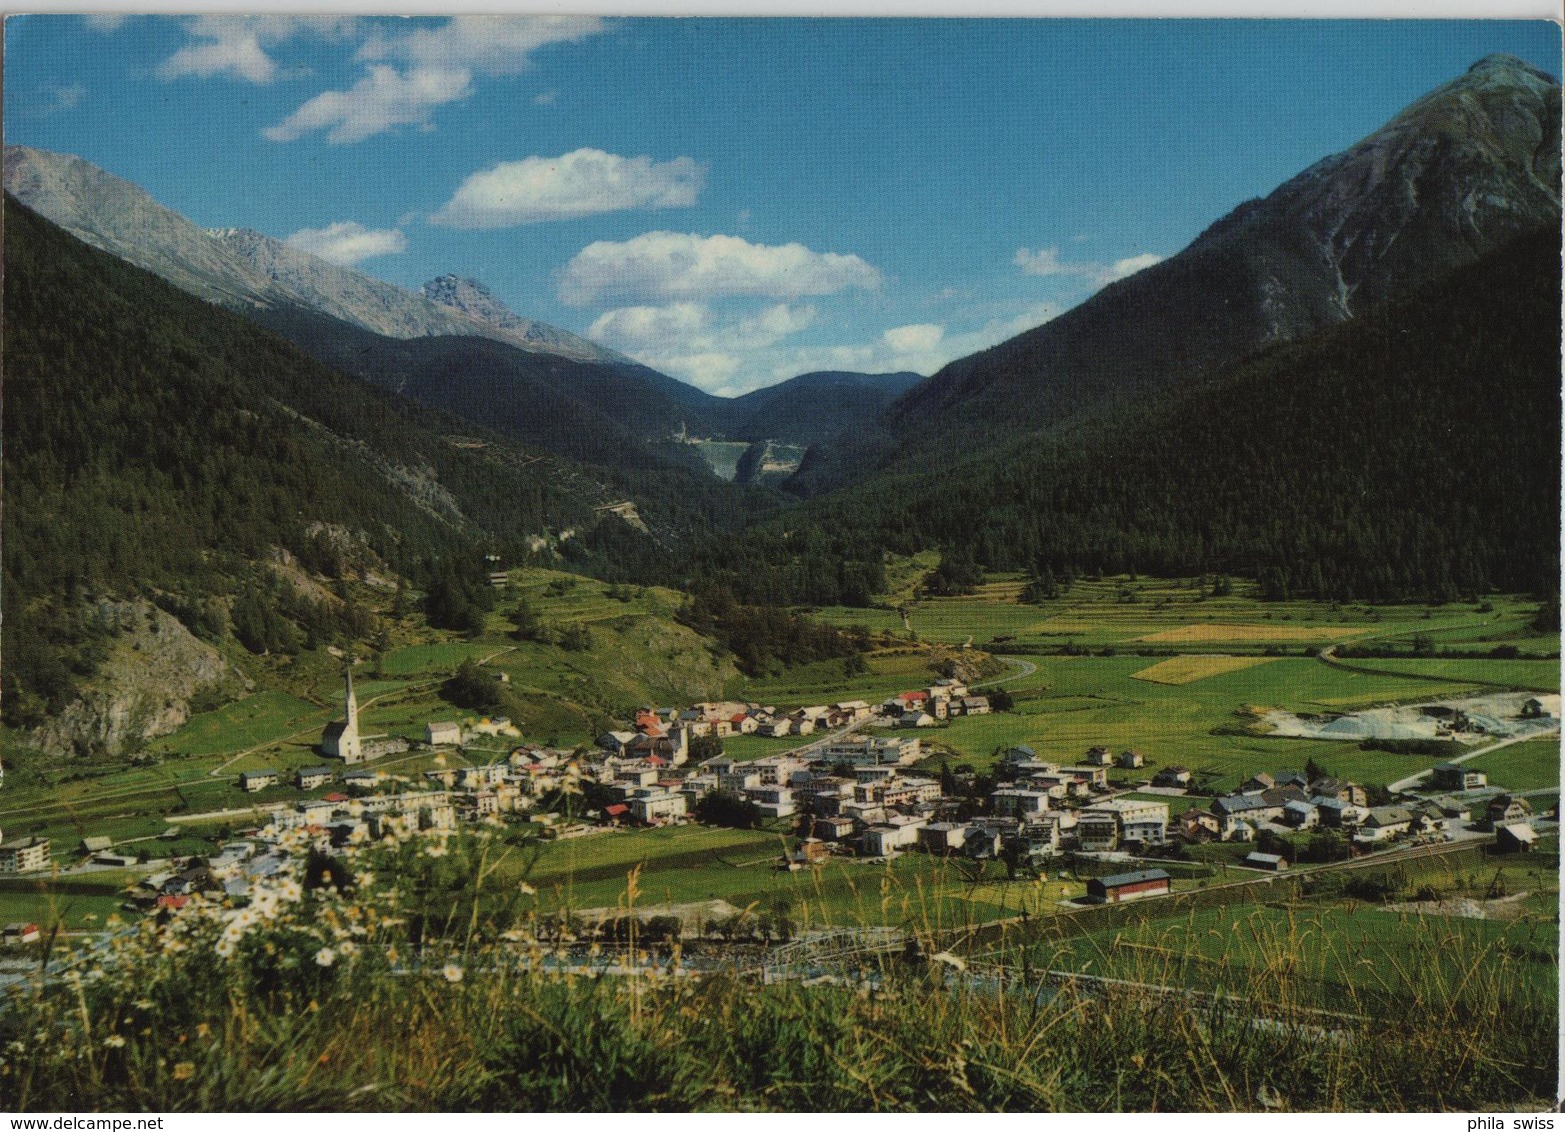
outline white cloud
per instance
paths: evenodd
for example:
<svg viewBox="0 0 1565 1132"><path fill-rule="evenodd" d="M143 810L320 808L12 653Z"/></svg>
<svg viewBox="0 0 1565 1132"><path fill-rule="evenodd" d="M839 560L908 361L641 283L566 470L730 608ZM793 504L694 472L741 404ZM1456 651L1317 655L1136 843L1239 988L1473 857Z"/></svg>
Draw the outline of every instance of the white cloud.
<svg viewBox="0 0 1565 1132"><path fill-rule="evenodd" d="M355 221L340 221L320 229L302 229L287 237L285 241L288 245L336 263L350 266L368 258L403 252L406 248L406 239L400 230L370 230Z"/></svg>
<svg viewBox="0 0 1565 1132"><path fill-rule="evenodd" d="M118 30L129 18L127 14L104 12L84 14L83 18L88 27L101 33L110 34Z"/></svg>
<svg viewBox="0 0 1565 1132"><path fill-rule="evenodd" d="M1025 247L1017 249L1012 262L1026 274L1037 276L1059 276L1080 278L1099 286L1124 278L1161 261L1164 257L1151 253L1144 253L1122 259L1109 266L1089 261L1075 262L1061 261L1058 247L1051 246L1034 250Z"/></svg>
<svg viewBox="0 0 1565 1132"><path fill-rule="evenodd" d="M44 87L40 92L40 96L36 105L30 108L30 112L36 114L51 114L63 112L73 109L84 101L89 93L86 86L78 82L69 84L55 84Z"/></svg>
<svg viewBox="0 0 1565 1132"><path fill-rule="evenodd" d="M1117 279L1126 277L1162 261L1165 257L1152 253L1145 253L1116 261L1110 269L1113 278Z"/></svg>
<svg viewBox="0 0 1565 1132"><path fill-rule="evenodd" d="M267 51L300 34L308 33L330 38L347 34L355 24L351 19L319 17L203 15L186 21L185 29L191 40L161 64L156 73L166 81L189 76L203 78L222 76L265 85L279 76L279 66Z"/></svg>
<svg viewBox="0 0 1565 1132"><path fill-rule="evenodd" d="M347 91L328 91L308 100L280 124L262 129L263 136L274 141L293 141L315 130L327 129L326 140L333 145L360 141L402 124L424 124L436 106L467 98L472 92L471 75L466 69L415 68L404 75L391 66L373 66L365 77Z"/></svg>
<svg viewBox="0 0 1565 1132"><path fill-rule="evenodd" d="M1018 249L1013 258L1013 263L1029 275L1045 276L1067 274L1082 274L1083 265L1066 265L1060 261L1058 247L1041 248L1035 251L1024 247Z"/></svg>
<svg viewBox="0 0 1565 1132"><path fill-rule="evenodd" d="M776 304L748 316L723 318L701 303L682 302L661 306L635 306L610 310L599 316L585 333L591 339L613 347L658 370L680 378L709 391L726 393L734 376L744 365L748 370L755 354L766 350L784 338L806 329L816 318L815 308Z"/></svg>
<svg viewBox="0 0 1565 1132"><path fill-rule="evenodd" d="M944 326L935 324L913 324L889 329L883 333L882 337L889 347L899 353L907 353L933 350L944 337Z"/></svg>
<svg viewBox="0 0 1565 1132"><path fill-rule="evenodd" d="M458 15L435 27L423 27L398 35L376 35L367 40L358 53L358 59L369 61L394 60L416 67L465 67L486 75L516 74L527 68L532 51L556 42L575 42L603 32L606 26L602 18L590 16L526 16Z"/></svg>
<svg viewBox="0 0 1565 1132"><path fill-rule="evenodd" d="M553 105L558 101L559 92L553 88L539 93L532 100L533 105L540 106L548 106Z"/></svg>
<svg viewBox="0 0 1565 1132"><path fill-rule="evenodd" d="M430 116L437 107L471 97L475 75L494 76L516 74L527 68L532 51L549 43L577 41L603 31L605 22L596 17L516 16L457 16L437 26L420 28L399 34L373 34L360 48L355 58L369 64L365 76L347 90L325 91L309 100L280 123L262 130L264 136L273 141L292 141L317 130L327 130L327 141L335 145L357 142L402 125L432 128Z"/></svg>
<svg viewBox="0 0 1565 1132"><path fill-rule="evenodd" d="M682 207L694 204L704 181L704 168L686 156L659 163L646 156L627 158L585 147L557 158L533 157L499 164L469 176L445 205L431 218L431 222L460 228L494 228L542 221L570 219L625 209Z"/></svg>
<svg viewBox="0 0 1565 1132"><path fill-rule="evenodd" d="M1059 313L1059 307L1046 303L1035 304L1006 317L993 319L977 328L951 333L945 325L926 323L890 327L869 341L799 346L788 339L818 322L816 308L777 304L744 316L719 317L703 302L678 302L660 306L631 306L605 312L585 331L587 337L615 348L645 364L721 396L736 396L801 374L821 370L933 373L952 360L980 351L1045 322Z"/></svg>
<svg viewBox="0 0 1565 1132"><path fill-rule="evenodd" d="M607 296L623 295L672 300L742 295L788 298L829 294L853 287L872 290L880 286L880 272L856 255L815 252L797 243L775 246L757 245L730 235L701 236L656 230L623 242L596 241L567 262L558 287L562 301L583 306Z"/></svg>

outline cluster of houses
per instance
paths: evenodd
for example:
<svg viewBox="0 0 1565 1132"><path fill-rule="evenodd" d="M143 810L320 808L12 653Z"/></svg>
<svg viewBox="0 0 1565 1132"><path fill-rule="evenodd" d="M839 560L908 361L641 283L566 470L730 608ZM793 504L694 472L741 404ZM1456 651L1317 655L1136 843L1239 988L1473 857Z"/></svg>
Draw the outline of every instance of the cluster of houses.
<svg viewBox="0 0 1565 1132"><path fill-rule="evenodd" d="M1259 773L1242 783L1235 792L1213 798L1207 808L1191 808L1177 818L1177 833L1188 841L1254 841L1261 830L1270 826L1280 832L1316 829L1336 830L1359 848L1374 848L1401 839L1441 840L1465 826L1472 804L1449 793L1415 799L1402 799L1386 805L1369 806L1367 791L1356 783L1324 775L1311 781L1300 771L1280 771L1275 774ZM1535 836L1530 824L1531 808L1526 799L1502 793L1488 800L1482 826L1497 833L1497 841L1510 848L1529 848ZM1432 781L1435 789L1457 792L1486 788L1487 775L1449 763L1436 766ZM1279 867L1264 854L1251 854L1260 867ZM1499 835L1498 830L1521 823L1527 828Z"/></svg>
<svg viewBox="0 0 1565 1132"><path fill-rule="evenodd" d="M894 727L932 727L941 721L962 716L988 714L992 708L987 697L974 694L958 679L942 678L926 688L900 693L875 706L863 699L808 706L781 712L775 706L739 701L698 702L687 709L645 709L638 714L635 731L612 731L600 738L599 745L620 754L640 737L668 738L677 745L692 738L755 735L766 737L808 736L820 731L833 731L873 720Z"/></svg>

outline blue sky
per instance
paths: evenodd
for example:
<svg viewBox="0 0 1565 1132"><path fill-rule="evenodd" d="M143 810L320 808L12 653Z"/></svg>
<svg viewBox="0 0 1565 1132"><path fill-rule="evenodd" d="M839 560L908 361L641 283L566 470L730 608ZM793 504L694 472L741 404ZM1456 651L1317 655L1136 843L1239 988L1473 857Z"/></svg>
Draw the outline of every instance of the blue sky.
<svg viewBox="0 0 1565 1132"><path fill-rule="evenodd" d="M815 369L932 370L1059 314L1111 280L1178 251L1217 217L1375 129L1399 109L1492 51L1510 52L1558 75L1560 32L1544 21L909 20L506 18L80 17L44 15L6 21L6 141L74 153L136 183L203 226L249 226L410 288L446 271L479 279L518 313L586 334L695 385L729 395Z"/></svg>

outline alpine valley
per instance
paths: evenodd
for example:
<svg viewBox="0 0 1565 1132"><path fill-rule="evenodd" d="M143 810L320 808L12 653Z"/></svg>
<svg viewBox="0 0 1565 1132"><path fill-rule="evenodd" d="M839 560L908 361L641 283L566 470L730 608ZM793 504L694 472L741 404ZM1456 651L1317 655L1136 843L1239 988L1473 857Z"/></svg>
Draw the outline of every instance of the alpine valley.
<svg viewBox="0 0 1565 1132"><path fill-rule="evenodd" d="M204 227L83 157L31 145L5 146L0 919L18 958L0 952L0 1107L109 1110L1286 1109L1506 1111L1552 1104L1558 1063L1559 610L1561 463L1561 85L1531 61L1490 53L1362 137L1211 221L1182 251L1105 268L1023 248L1016 264L1093 279L1093 293L1016 336L916 373L903 353L818 349L775 384L724 397L645 363L676 354L548 324L470 264L423 265L414 291L246 226ZM598 24L457 21L362 36L360 86L321 94L261 133L280 148L321 127L329 157L383 131L427 132L587 41L631 49ZM506 162L472 175L426 227L579 224L611 213L682 207L725 184L722 163L618 157L586 145L566 157ZM698 307L680 285L827 307L836 293L813 270L895 285L855 256L716 236L604 228L598 255L633 249L603 293L632 286L720 329L728 307ZM148 81L306 84L315 72L266 70L294 25L212 25ZM587 81L534 94L539 114L593 96ZM935 314L886 340L939 341ZM731 112L716 102L689 107L682 131ZM584 169L600 179L567 206L554 199ZM310 24L320 52L357 32ZM652 246L677 246L675 286Z"/></svg>

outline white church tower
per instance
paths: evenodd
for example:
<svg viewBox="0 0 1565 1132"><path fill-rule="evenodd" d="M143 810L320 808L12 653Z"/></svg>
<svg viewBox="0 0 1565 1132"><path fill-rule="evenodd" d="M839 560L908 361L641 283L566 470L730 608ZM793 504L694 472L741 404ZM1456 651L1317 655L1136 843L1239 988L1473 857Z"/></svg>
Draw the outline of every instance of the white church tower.
<svg viewBox="0 0 1565 1132"><path fill-rule="evenodd" d="M357 763L363 761L364 756L358 726L356 700L350 670L345 676L345 720L329 723L323 731L321 749L326 756L340 758L345 763Z"/></svg>

